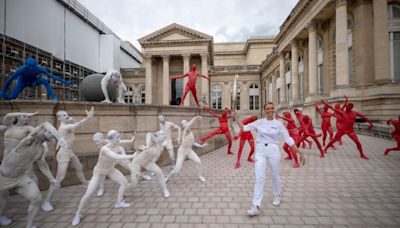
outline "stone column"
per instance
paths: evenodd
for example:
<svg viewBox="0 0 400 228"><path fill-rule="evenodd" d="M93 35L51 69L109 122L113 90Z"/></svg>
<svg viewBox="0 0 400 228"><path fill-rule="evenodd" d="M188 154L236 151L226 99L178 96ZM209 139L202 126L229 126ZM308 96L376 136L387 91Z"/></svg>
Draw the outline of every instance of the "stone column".
<svg viewBox="0 0 400 228"><path fill-rule="evenodd" d="M280 52L282 53L279 53L279 62L280 76L281 80L280 91L281 91L280 96L280 106L284 106L285 105L287 100L286 97L287 94L286 89L285 71L284 57L285 53L284 52Z"/></svg>
<svg viewBox="0 0 400 228"><path fill-rule="evenodd" d="M299 92L300 88L299 87L299 82L298 63L298 41L296 38L292 40L291 45L291 82L292 96L292 100L294 104L300 100Z"/></svg>
<svg viewBox="0 0 400 228"><path fill-rule="evenodd" d="M347 0L336 0L336 87L346 86L350 85L349 84L349 74L348 55L347 20Z"/></svg>
<svg viewBox="0 0 400 228"><path fill-rule="evenodd" d="M249 109L249 90L248 86L249 86L246 81L242 81L244 82L240 85L241 92L240 97L240 105L241 111L248 111Z"/></svg>
<svg viewBox="0 0 400 228"><path fill-rule="evenodd" d="M189 72L190 70L190 59L191 55L188 53L184 53L186 54L182 54L183 60L183 74L185 74ZM187 96L186 97L184 102L184 106L190 106L191 92L188 92ZM188 81L188 77L185 77L183 81L183 93L185 89L185 85L186 85ZM183 94L182 95L183 97Z"/></svg>
<svg viewBox="0 0 400 228"><path fill-rule="evenodd" d="M209 85L209 80L205 79L206 78L201 78L201 93L199 94L199 98L203 93L206 95L207 103L210 104L210 100ZM206 53L201 53L201 65L202 65L201 69L201 73L206 76L208 77L208 54Z"/></svg>
<svg viewBox="0 0 400 228"><path fill-rule="evenodd" d="M308 79L309 85L309 97L318 93L317 86L318 79L317 76L318 75L317 70L317 38L316 27L316 23L313 19L309 24L308 31L309 29L309 42L308 47L309 45L308 51L309 49L308 62L308 71L309 75Z"/></svg>
<svg viewBox="0 0 400 228"><path fill-rule="evenodd" d="M152 104L152 82L153 84L152 75L152 56L150 55L146 55L148 56L145 56L146 65L145 84L145 103L148 104Z"/></svg>
<svg viewBox="0 0 400 228"><path fill-rule="evenodd" d="M169 105L170 103L170 84L169 65L169 59L170 59L169 55L164 55L162 56L163 62L163 89L162 87L163 93L163 105Z"/></svg>
<svg viewBox="0 0 400 228"><path fill-rule="evenodd" d="M272 76L272 96L273 97L269 98L271 102L272 101L275 105L276 107L277 103L277 99L276 96L277 92L276 85L276 74L275 72Z"/></svg>
<svg viewBox="0 0 400 228"><path fill-rule="evenodd" d="M390 63L389 42L388 22L388 18L387 1L373 1L373 27L374 51L375 81L379 83L391 83Z"/></svg>
<svg viewBox="0 0 400 228"><path fill-rule="evenodd" d="M228 107L230 108L231 104L231 96L230 89L232 84L228 82L224 82L223 85L223 90L221 96L222 96L221 103L221 109L225 109L223 108Z"/></svg>

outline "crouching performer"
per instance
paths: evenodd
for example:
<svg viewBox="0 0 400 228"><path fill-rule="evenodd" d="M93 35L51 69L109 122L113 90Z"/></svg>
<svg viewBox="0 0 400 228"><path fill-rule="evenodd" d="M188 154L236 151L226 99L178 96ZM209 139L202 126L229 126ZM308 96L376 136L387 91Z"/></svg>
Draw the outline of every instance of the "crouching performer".
<svg viewBox="0 0 400 228"><path fill-rule="evenodd" d="M201 161L197 154L193 151L192 146L196 146L197 147L202 148L208 145L208 143L205 143L201 145L195 142L195 139L193 134L191 131L191 127L196 120L198 119L202 119L202 117L200 116L196 116L189 122L183 119L181 122L181 127L184 129L183 132L181 143L180 147L178 148L176 164L172 171L171 171L167 177L167 182L171 175L176 175L181 169L184 161L186 157L187 157L195 163L198 173L198 179L202 182L206 181L205 180L205 179L202 175L201 165Z"/></svg>
<svg viewBox="0 0 400 228"><path fill-rule="evenodd" d="M3 160L0 166L0 225L8 225L13 221L2 215L9 193L9 189L16 188L16 192L22 195L30 201L28 209L27 223L26 228L36 227L32 225L32 223L39 209L42 198L41 193L36 183L27 175L27 171L32 165L35 160L41 172L48 178L50 182L55 188L59 188L59 183L53 176L50 171L45 159L45 150L43 144L45 141L49 141L53 139L53 137L59 139L57 131L50 123L44 122L32 130L32 132L19 143ZM64 140L60 139L59 144L65 144Z"/></svg>
<svg viewBox="0 0 400 228"><path fill-rule="evenodd" d="M80 223L82 211L86 205L88 201L90 196L95 192L98 186L99 182L104 180L107 175L114 181L120 185L118 192L117 201L114 208L126 208L131 206L122 199L127 188L128 182L121 172L115 168L115 160L130 159L134 157L134 155L125 155L125 152L122 146L120 146L120 134L115 130L110 130L108 133L108 143L101 148L100 151L98 161L95 167L94 166L93 174L86 191L82 198L80 202L79 207L73 219L72 224L74 226Z"/></svg>
<svg viewBox="0 0 400 228"><path fill-rule="evenodd" d="M143 151L138 154L135 154L135 156L132 160L131 164L133 171L131 174L131 181L134 188L138 182L137 176L139 176L141 172L140 173L141 167L155 174L160 185L162 189L164 197L166 198L170 196L170 194L166 186L166 182L165 177L160 167L156 163L163 149L162 143L165 139L165 135L160 131L157 131L154 136L152 133L147 133L146 138L146 146L142 147Z"/></svg>

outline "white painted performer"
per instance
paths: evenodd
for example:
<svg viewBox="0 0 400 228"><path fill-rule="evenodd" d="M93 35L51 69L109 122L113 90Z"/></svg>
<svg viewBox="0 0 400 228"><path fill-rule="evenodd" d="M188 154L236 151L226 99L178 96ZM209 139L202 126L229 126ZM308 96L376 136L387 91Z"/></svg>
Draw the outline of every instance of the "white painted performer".
<svg viewBox="0 0 400 228"><path fill-rule="evenodd" d="M247 131L256 130L256 142L255 161L256 159L255 168L255 174L256 178L252 206L247 212L251 216L259 215L259 208L261 204L263 196L267 161L268 161L271 173L272 181L272 186L274 199L272 204L276 207L280 205L281 199L281 184L279 172L280 160L281 156L278 135L283 136L285 142L299 155L300 160L303 165L304 157L295 144L294 140L289 135L287 130L281 122L275 119L274 106L273 102L267 102L264 106L265 118L259 119L251 123L244 126L239 120L235 112L236 122L242 131L246 132Z"/></svg>
<svg viewBox="0 0 400 228"><path fill-rule="evenodd" d="M137 177L140 173L141 167L155 174L158 181L162 190L164 197L166 198L170 196L169 190L167 189L166 184L165 177L160 167L156 163L162 151L163 146L161 145L165 138L165 135L161 131L157 131L154 136L152 133L147 133L146 138L146 146L142 146L141 149L142 151L136 154L131 163L133 167L135 175L131 174L131 181L134 187L137 185L138 181Z"/></svg>
<svg viewBox="0 0 400 228"><path fill-rule="evenodd" d="M120 73L114 69L110 69L102 79L101 82L101 88L105 98L106 99L101 102L108 103L112 103L112 102L109 97L108 93L107 88L108 83L110 82L117 85L118 87L118 94L117 103L125 104L124 98L127 88L123 81L122 77Z"/></svg>
<svg viewBox="0 0 400 228"><path fill-rule="evenodd" d="M95 167L94 166L93 174L86 191L82 197L77 211L73 219L72 224L74 226L79 224L81 219L82 211L86 205L90 198L90 197L96 190L100 181L104 181L104 177L108 176L114 181L120 185L118 192L117 201L114 207L117 208L126 208L131 206L122 199L127 188L128 182L121 172L115 168L115 161L117 160L130 159L134 157L134 155L126 155L124 150L122 146L120 146L120 134L115 130L110 130L108 133L108 143L101 148L100 151L98 161Z"/></svg>
<svg viewBox="0 0 400 228"><path fill-rule="evenodd" d="M32 132L34 128L28 125L29 118L37 114L39 112L31 113L16 112L12 113L9 113L4 116L3 120L3 124L7 127L4 133L4 151L3 158L18 145L21 140L27 136ZM35 173L32 164L32 166L28 168L27 173L30 178L37 184L38 183L38 179ZM46 143L44 143L45 149L45 154L49 151Z"/></svg>
<svg viewBox="0 0 400 228"><path fill-rule="evenodd" d="M59 135L66 141L66 145L60 145L60 148L56 156L57 164L57 171L56 178L60 184L64 179L66 175L69 164L71 163L71 167L75 170L76 175L79 179L83 185L87 186L88 182L85 178L83 171L82 165L76 155L73 151L73 145L75 137L75 130L82 126L92 118L94 114L94 109L92 106L90 111L86 111L86 117L80 121L75 123L73 118L69 117L68 113L64 111L58 111L56 114L57 118L60 122L60 125L58 129ZM54 210L54 208L51 204L51 199L55 190L55 188L51 185L49 188L46 198L41 207L43 211L48 212Z"/></svg>
<svg viewBox="0 0 400 228"><path fill-rule="evenodd" d="M32 132L26 137L11 151L4 158L0 166L0 225L8 225L13 221L2 215L9 195L9 189L15 188L17 193L21 194L30 201L28 212L26 228L36 227L32 225L34 219L39 209L42 198L41 193L36 183L28 176L26 172L32 165L35 160L40 170L49 180L52 186L59 188L59 183L53 176L50 171L45 159L45 150L43 144L46 141L51 141L54 137L60 140L59 144L65 144L64 140L57 135L59 135L56 129L49 122L44 122L32 130Z"/></svg>
<svg viewBox="0 0 400 228"><path fill-rule="evenodd" d="M177 140L179 145L180 143L181 128L172 122L168 121L166 121L164 115L162 114L160 114L158 118L159 118L159 124L160 130L164 135L165 133L165 140L162 144L163 148L166 148L168 152L170 160L173 165L175 164L175 160L174 149L171 136L171 132L172 128L177 129L178 129L178 136Z"/></svg>
<svg viewBox="0 0 400 228"><path fill-rule="evenodd" d="M99 132L98 132L93 135L93 140L100 150L100 148L108 143L108 140L105 139L103 134ZM115 161L124 168L130 171L131 175L136 175L135 171L134 171L130 161L128 160L130 159L124 159L120 160ZM99 182L99 188L96 193L98 197L101 197L104 193L104 179L100 179ZM125 145L133 143L135 139L134 135L130 140L120 140L120 145ZM151 177L140 173L140 174L144 180L151 180ZM122 155L126 155L125 150L121 151Z"/></svg>
<svg viewBox="0 0 400 228"><path fill-rule="evenodd" d="M202 175L201 161L197 154L194 152L192 148L193 146L201 148L208 146L208 143L200 144L196 143L195 140L193 133L191 131L191 127L197 119L198 120L202 119L202 117L200 116L195 116L190 122L183 120L181 121L181 125L184 130L183 131L181 143L180 147L178 149L177 156L177 160L175 166L171 172L168 175L166 179L168 182L168 180L171 176L172 175L176 175L181 169L184 161L186 157L187 157L195 163L197 171L198 171L198 178L201 182L205 182L205 178Z"/></svg>

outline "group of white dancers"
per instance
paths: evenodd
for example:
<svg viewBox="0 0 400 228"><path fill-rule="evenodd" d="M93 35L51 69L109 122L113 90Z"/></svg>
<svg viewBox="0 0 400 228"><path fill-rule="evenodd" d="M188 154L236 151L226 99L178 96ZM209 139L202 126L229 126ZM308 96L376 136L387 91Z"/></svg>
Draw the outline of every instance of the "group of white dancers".
<svg viewBox="0 0 400 228"><path fill-rule="evenodd" d="M124 194L129 186L134 188L138 183L138 177L150 181L151 177L142 173L142 168L148 171L158 179L164 197L171 196L166 183L171 176L176 175L181 169L186 156L196 164L198 179L202 182L206 181L202 174L200 157L193 151L192 146L201 148L207 146L207 143L201 144L196 142L191 128L196 121L203 118L197 115L190 121L182 120L179 126L166 120L162 114L158 117L160 129L156 133L146 133L146 144L139 146L137 151L132 154L127 155L121 145L133 143L135 136L128 140L121 140L119 131L109 130L106 138L100 132L93 134L93 140L100 149L97 163L94 168L92 177L89 182L85 179L82 166L73 149L75 130L89 121L94 115L93 106L90 111L86 111L86 117L77 122L64 111L59 111L55 114L60 122L58 132L50 123L45 122L34 128L28 125L29 118L38 113L9 113L3 119L3 124L0 128L0 132L4 135L5 152L0 167L0 225L6 225L11 224L12 220L3 215L10 189L14 189L30 201L26 227L33 227L33 221L41 205L42 211L49 212L54 210L51 200L54 191L59 188L66 175L67 169L70 163L79 179L86 187L86 191L83 196L71 224L76 225L80 223L82 212L89 200L91 195L97 191L97 196L102 196L104 192L104 180L107 176L120 185L115 208L125 208L130 206L124 200ZM51 173L45 159L48 149L46 142L54 138L58 140L57 146L58 150L56 158L58 164L56 178ZM41 172L48 178L51 184L47 196L43 202L41 193L38 187L38 180L32 168L33 162L37 162ZM169 157L174 166L166 177L156 162L165 148L168 150ZM178 129L177 143L180 145L175 158L172 136L172 129ZM124 175L115 167L116 163L129 170L131 181L130 185Z"/></svg>

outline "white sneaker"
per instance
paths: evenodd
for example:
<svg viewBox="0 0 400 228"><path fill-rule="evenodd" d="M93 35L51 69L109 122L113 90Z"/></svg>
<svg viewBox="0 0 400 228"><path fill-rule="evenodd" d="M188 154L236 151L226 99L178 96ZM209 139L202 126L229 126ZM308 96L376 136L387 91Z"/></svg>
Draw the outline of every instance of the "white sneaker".
<svg viewBox="0 0 400 228"><path fill-rule="evenodd" d="M54 210L54 208L51 204L50 202L46 201L42 203L41 208L44 212L49 212Z"/></svg>
<svg viewBox="0 0 400 228"><path fill-rule="evenodd" d="M96 194L99 198L100 197L104 195L104 190L105 189L102 188L98 189Z"/></svg>
<svg viewBox="0 0 400 228"><path fill-rule="evenodd" d="M206 180L203 176L199 176L198 178L201 182L205 182Z"/></svg>
<svg viewBox="0 0 400 228"><path fill-rule="evenodd" d="M168 189L166 187L163 191L163 194L165 198L168 198L170 195L170 193Z"/></svg>
<svg viewBox="0 0 400 228"><path fill-rule="evenodd" d="M12 220L8 218L5 216L0 216L0 225L2 226L6 226L12 223Z"/></svg>
<svg viewBox="0 0 400 228"><path fill-rule="evenodd" d="M130 206L130 204L126 203L125 202L123 199L122 201L115 204L115 208L126 208Z"/></svg>
<svg viewBox="0 0 400 228"><path fill-rule="evenodd" d="M255 216L259 214L259 211L258 206L252 205L252 206L248 211L247 209L247 214L250 216Z"/></svg>
<svg viewBox="0 0 400 228"><path fill-rule="evenodd" d="M274 201L273 199L272 205L275 207L279 207L279 206L281 202L281 198L278 196L279 197L274 197Z"/></svg>
<svg viewBox="0 0 400 228"><path fill-rule="evenodd" d="M72 226L76 226L76 225L80 224L80 215L79 214L75 214L75 215L72 222Z"/></svg>

